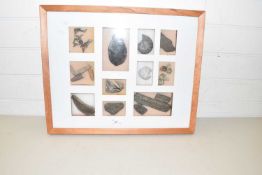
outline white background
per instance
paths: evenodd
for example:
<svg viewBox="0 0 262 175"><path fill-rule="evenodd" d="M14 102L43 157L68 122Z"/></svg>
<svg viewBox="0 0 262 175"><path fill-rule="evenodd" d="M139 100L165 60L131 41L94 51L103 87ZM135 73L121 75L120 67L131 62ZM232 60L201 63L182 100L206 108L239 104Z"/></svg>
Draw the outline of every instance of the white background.
<svg viewBox="0 0 262 175"><path fill-rule="evenodd" d="M100 5L133 6L190 9L203 9L207 11L204 49L198 113L198 117L255 117L262 116L262 52L261 48L262 44L262 2L258 0L175 0L109 0L78 0L74 1L64 0L7 0L1 1L0 12L0 85L0 115L37 116L44 116L44 108L42 82L42 75L40 51L39 17L38 12L38 7L39 3L50 4L83 4Z"/></svg>
<svg viewBox="0 0 262 175"><path fill-rule="evenodd" d="M49 55L51 90L52 101L53 121L54 127L70 128L83 127L92 128L105 127L134 128L138 127L145 128L173 128L171 127L180 128L189 127L193 86L196 44L198 21L196 17L169 16L133 14L82 13L48 12L47 16ZM116 71L102 71L102 31L103 27L129 28L130 32L129 67L129 71L120 72ZM133 100L134 92L173 92L173 108L171 117L152 117L148 116L144 117L133 117ZM72 26L94 27L95 33L95 54L69 53L69 33L68 29ZM95 86L72 86L69 82L70 77L69 64L71 60L86 61L94 61L95 69ZM95 117L71 116L71 104L70 93L95 93L95 108L96 110ZM139 28L149 29L154 28L156 36L155 51L156 54L145 57L137 53L137 32ZM177 45L177 52L175 56L159 56L160 29L178 30ZM136 65L138 61L154 61L154 73L153 86L134 86L136 83ZM175 86L157 86L159 61L170 61L175 62L176 66L175 71ZM115 79L126 79L127 96L102 96L102 79L106 78ZM126 101L126 117L102 117L102 101L107 101L114 100Z"/></svg>

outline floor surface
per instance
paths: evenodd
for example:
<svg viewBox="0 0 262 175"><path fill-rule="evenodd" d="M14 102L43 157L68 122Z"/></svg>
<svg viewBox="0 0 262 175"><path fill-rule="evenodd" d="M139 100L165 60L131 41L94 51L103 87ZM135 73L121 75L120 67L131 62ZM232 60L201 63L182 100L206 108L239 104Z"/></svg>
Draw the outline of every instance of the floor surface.
<svg viewBox="0 0 262 175"><path fill-rule="evenodd" d="M206 118L198 119L196 133L193 135L132 135L128 136L114 135L48 135L46 132L45 122L43 117L6 117L2 116L0 119L0 175L262 175L262 118L208 119Z"/></svg>

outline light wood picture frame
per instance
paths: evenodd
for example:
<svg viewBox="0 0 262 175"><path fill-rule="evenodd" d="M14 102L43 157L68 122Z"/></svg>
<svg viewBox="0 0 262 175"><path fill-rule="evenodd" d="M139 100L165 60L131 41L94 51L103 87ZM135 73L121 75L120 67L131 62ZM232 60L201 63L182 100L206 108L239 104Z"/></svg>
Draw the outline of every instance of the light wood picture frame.
<svg viewBox="0 0 262 175"><path fill-rule="evenodd" d="M204 37L205 11L132 7L84 6L60 5L40 5L41 35L41 49L46 119L47 130L49 134L191 134L195 131L199 89ZM121 55L108 47L115 48L113 41L121 45ZM117 40L112 32L116 29L116 34L121 34L126 38ZM107 60L122 69L114 70L114 66L103 65ZM125 32L120 33L118 28ZM125 92L121 93L122 88Z"/></svg>

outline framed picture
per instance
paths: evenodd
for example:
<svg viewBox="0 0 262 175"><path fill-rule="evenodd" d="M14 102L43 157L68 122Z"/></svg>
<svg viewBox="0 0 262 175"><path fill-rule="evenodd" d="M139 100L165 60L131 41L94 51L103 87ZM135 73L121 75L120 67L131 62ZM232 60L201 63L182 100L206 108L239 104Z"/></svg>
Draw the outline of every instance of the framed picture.
<svg viewBox="0 0 262 175"><path fill-rule="evenodd" d="M202 56L205 16L204 11L149 8L123 7L84 6L40 5L41 27L41 43L46 120L48 133L53 134L172 134L193 133L195 129Z"/></svg>

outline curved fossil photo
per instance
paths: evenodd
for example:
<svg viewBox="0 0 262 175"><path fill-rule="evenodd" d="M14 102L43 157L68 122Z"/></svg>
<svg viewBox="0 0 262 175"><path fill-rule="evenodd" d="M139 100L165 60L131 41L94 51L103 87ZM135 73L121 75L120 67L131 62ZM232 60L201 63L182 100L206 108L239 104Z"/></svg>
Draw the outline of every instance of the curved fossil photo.
<svg viewBox="0 0 262 175"><path fill-rule="evenodd" d="M89 53L94 53L94 28L92 27L69 27L69 52Z"/></svg>
<svg viewBox="0 0 262 175"><path fill-rule="evenodd" d="M106 28L103 28L103 35L102 52L103 62L102 66L104 71L128 71L129 67L129 29Z"/></svg>
<svg viewBox="0 0 262 175"><path fill-rule="evenodd" d="M94 106L95 106L94 94L90 94L88 93L86 94L74 93L72 94L71 95L71 112L73 116L94 116L95 114L95 110Z"/></svg>
<svg viewBox="0 0 262 175"><path fill-rule="evenodd" d="M139 29L138 32L138 40L137 49L139 54L145 54L143 55L150 54L154 54L154 39L155 33L154 29Z"/></svg>
<svg viewBox="0 0 262 175"><path fill-rule="evenodd" d="M94 62L82 61L71 61L70 64L70 80L72 85L94 85L94 78L95 80L94 71Z"/></svg>
<svg viewBox="0 0 262 175"><path fill-rule="evenodd" d="M172 105L173 97L173 93L165 92L135 92L134 95L134 116L171 116L172 112Z"/></svg>
<svg viewBox="0 0 262 175"><path fill-rule="evenodd" d="M177 30L161 30L160 39L160 55L174 55L176 54L176 50L177 34Z"/></svg>

